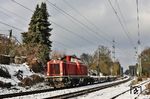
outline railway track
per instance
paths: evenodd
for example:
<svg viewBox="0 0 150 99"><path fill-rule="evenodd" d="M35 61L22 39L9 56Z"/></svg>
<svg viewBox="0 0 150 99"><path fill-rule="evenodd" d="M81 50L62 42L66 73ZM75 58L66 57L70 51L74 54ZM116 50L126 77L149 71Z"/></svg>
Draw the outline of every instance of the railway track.
<svg viewBox="0 0 150 99"><path fill-rule="evenodd" d="M115 99L124 94L131 91L129 88L128 90L127 90L116 95L111 98L111 99ZM150 80L147 81L142 83L138 85L138 86L146 84L148 82L150 82ZM137 99L138 97L141 93L140 93L133 99Z"/></svg>
<svg viewBox="0 0 150 99"><path fill-rule="evenodd" d="M79 96L90 93L96 91L104 89L109 87L116 86L116 85L124 83L130 80L130 78L127 79L122 81L109 84L108 85L100 86L92 88L79 91L75 92L68 93L60 95L50 97L44 98L47 99L64 99L71 98Z"/></svg>
<svg viewBox="0 0 150 99"><path fill-rule="evenodd" d="M74 87L70 87L68 88L61 88L53 89L55 88L47 89L39 90L31 91L21 92L17 93L13 93L0 95L0 99L3 98L9 98L21 96L29 95L41 93L54 91L59 90L66 89L70 89ZM83 87L81 86L75 86L78 87ZM102 82L100 83L105 83L106 82ZM99 84L99 83L95 83L98 84ZM93 85L92 83L91 85Z"/></svg>
<svg viewBox="0 0 150 99"><path fill-rule="evenodd" d="M40 93L52 91L55 89L43 89L45 90L40 90L30 91L17 93L12 93L8 94L0 95L0 99L3 98L8 98L20 96L28 95Z"/></svg>

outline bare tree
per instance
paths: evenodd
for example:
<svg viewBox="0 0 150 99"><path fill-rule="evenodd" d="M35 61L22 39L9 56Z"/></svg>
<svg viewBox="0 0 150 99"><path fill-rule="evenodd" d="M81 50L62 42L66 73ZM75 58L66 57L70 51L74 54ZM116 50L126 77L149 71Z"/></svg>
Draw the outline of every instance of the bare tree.
<svg viewBox="0 0 150 99"><path fill-rule="evenodd" d="M51 53L51 59L58 59L64 57L66 55L65 52L56 50L53 50Z"/></svg>

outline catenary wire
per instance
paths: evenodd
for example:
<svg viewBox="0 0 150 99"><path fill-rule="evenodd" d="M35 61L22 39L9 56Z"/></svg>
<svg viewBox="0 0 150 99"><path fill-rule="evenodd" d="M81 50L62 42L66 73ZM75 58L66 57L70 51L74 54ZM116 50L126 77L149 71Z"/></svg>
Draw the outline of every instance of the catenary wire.
<svg viewBox="0 0 150 99"><path fill-rule="evenodd" d="M65 14L75 21L79 23L79 24L83 26L87 29L93 33L94 33L96 38L99 39L99 36L100 34L92 29L88 26L74 17L65 11L54 4L52 3L48 0L47 0L48 4L49 4L53 7L57 9ZM101 37L103 39L109 42L110 44L111 41L105 38ZM97 35L97 36L96 37L96 35ZM100 40L101 40L101 39L100 38Z"/></svg>
<svg viewBox="0 0 150 99"><path fill-rule="evenodd" d="M110 38L108 34L109 33L107 33L103 31L96 25L90 20L89 21L88 17L84 16L81 12L74 7L68 2L65 0L63 0L66 5L67 5L72 9L78 14L85 20L90 24L96 29L100 31L102 33L106 33L104 34L108 37L107 38L102 35L98 34L98 35L103 37L107 39L109 37Z"/></svg>
<svg viewBox="0 0 150 99"><path fill-rule="evenodd" d="M34 11L25 6L18 2L14 0L10 0L13 2L21 6L31 12L35 12Z"/></svg>
<svg viewBox="0 0 150 99"><path fill-rule="evenodd" d="M109 3L117 18L124 32L129 40L129 42L133 47L134 45L134 44L131 39L124 26L117 12L113 6L110 0L108 0Z"/></svg>
<svg viewBox="0 0 150 99"><path fill-rule="evenodd" d="M34 11L29 8L25 6L20 3L16 2L17 1L13 0L12 1L17 4L30 11L32 12ZM75 34L77 35L81 38L87 41L87 39L83 37L79 36L81 35ZM62 28L62 26L57 24L53 22L54 24ZM69 29L64 29L67 30ZM89 40L88 42L90 42Z"/></svg>
<svg viewBox="0 0 150 99"><path fill-rule="evenodd" d="M118 0L116 0L117 7L119 11L120 15L121 16L123 21L122 21L124 24L124 26L128 35L129 35L131 35L131 34L128 29L127 26L124 16L119 5L119 4ZM133 41L130 37L130 36L129 37L129 38L131 41L132 43Z"/></svg>
<svg viewBox="0 0 150 99"><path fill-rule="evenodd" d="M23 31L23 30L14 26L8 24L1 21L0 20L0 24L2 24L6 26L8 26L15 29L19 31Z"/></svg>

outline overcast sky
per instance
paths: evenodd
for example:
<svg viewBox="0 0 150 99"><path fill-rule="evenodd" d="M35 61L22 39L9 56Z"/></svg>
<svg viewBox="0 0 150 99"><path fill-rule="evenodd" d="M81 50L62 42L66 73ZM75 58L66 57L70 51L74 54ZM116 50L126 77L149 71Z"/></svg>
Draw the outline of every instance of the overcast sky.
<svg viewBox="0 0 150 99"><path fill-rule="evenodd" d="M135 51L134 47L137 47L138 34L137 21L137 12L136 0L110 0L113 6L123 25L124 26L124 30L123 29L108 0L49 0L49 3L47 2L48 11L50 15L49 19L52 25L49 27L53 28L51 34L53 35L49 38L53 41L52 48L54 50L58 50L66 52L68 54L75 54L79 56L82 52L92 54L96 50L99 45L103 45L107 47L112 51L112 42L113 38L116 42L115 44L116 48L116 57L120 62L122 66L126 69L128 65L132 65L136 64ZM4 34L9 34L10 33L6 30L13 29L13 35L16 36L19 41L21 41L21 32L27 31L29 22L35 8L38 3L46 0L15 0L15 1L32 10L32 11L26 9L11 0L0 0L0 32ZM140 31L141 45L141 49L143 49L150 46L149 32L150 30L149 25L150 27L150 0L139 0L139 19ZM8 24L15 27L19 28L19 31L11 27L1 24L1 22ZM66 12L65 13L69 14L67 15L61 12L60 9ZM57 6L59 9L57 9L53 6ZM62 29L63 26L67 29ZM128 32L124 32L125 29Z"/></svg>

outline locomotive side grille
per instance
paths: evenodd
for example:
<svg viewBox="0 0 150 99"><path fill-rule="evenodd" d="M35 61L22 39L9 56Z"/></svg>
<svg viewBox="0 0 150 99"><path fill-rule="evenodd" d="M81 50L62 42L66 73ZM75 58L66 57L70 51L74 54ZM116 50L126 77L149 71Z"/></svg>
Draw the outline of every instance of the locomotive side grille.
<svg viewBox="0 0 150 99"><path fill-rule="evenodd" d="M59 64L51 64L50 68L52 68L50 70L51 74L60 74L60 69Z"/></svg>

